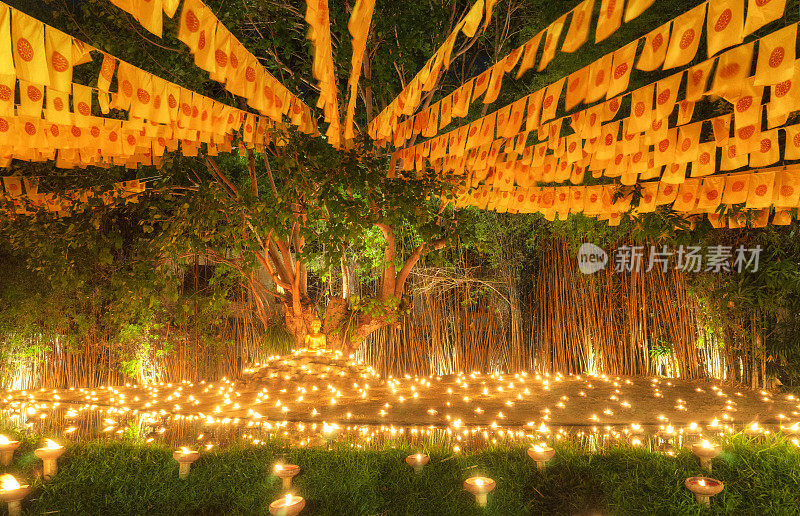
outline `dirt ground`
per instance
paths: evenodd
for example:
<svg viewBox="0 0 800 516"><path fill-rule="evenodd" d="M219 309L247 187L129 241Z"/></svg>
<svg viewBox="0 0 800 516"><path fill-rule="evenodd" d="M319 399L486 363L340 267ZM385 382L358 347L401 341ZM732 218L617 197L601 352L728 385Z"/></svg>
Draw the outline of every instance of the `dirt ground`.
<svg viewBox="0 0 800 516"><path fill-rule="evenodd" d="M714 421L741 428L752 424L789 426L800 420L800 400L790 395L758 391L707 381L637 377L505 375L468 374L415 378L380 378L368 368L333 353L297 352L248 369L240 380L144 386L113 386L90 389L67 389L5 392L0 406L6 409L25 407L43 411L57 407L74 411L103 408L119 413L132 413L210 422L238 420L242 422L275 421L348 425L429 426L459 428L526 427L530 428L621 426L634 424L684 427L694 423L705 428Z"/></svg>

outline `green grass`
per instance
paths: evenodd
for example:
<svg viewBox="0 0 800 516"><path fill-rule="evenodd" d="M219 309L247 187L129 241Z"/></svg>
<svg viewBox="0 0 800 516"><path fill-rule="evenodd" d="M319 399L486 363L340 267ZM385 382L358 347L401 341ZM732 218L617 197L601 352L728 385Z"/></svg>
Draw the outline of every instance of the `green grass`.
<svg viewBox="0 0 800 516"><path fill-rule="evenodd" d="M271 475L271 467L278 459L299 464L303 471L295 479L293 492L308 499L304 514L368 515L381 514L458 515L485 514L508 515L525 514L800 514L800 450L779 436L760 444L738 435L725 443L722 455L715 460L713 477L726 483L725 491L713 499L711 510L701 510L683 484L685 477L702 474L697 459L684 449L674 458L630 448L612 448L601 454L586 453L571 445L561 445L545 474L538 472L522 447L503 446L470 453L454 454L444 449L430 449L431 463L418 475L403 460L413 449L400 447L374 451L361 451L343 447L326 450L315 448L290 448L277 440L262 446L242 445L202 454L186 480L177 479L177 466L168 447L121 442L92 442L71 444L59 462L59 474L46 484L33 478L40 463L32 453L39 441L33 437L25 439L9 471L33 483L35 489L24 507L29 514L124 514L266 514L268 504L282 495L279 479ZM473 497L462 489L463 479L475 474L484 474L498 481L485 510L477 509Z"/></svg>

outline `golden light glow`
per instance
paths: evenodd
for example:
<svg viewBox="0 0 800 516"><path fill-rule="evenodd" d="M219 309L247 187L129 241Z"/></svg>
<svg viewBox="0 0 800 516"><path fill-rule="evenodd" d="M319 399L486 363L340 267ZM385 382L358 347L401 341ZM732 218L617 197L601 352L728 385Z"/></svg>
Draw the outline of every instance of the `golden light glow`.
<svg viewBox="0 0 800 516"><path fill-rule="evenodd" d="M21 487L20 485L14 476L9 474L5 474L0 477L0 490L5 491L10 491L18 489Z"/></svg>

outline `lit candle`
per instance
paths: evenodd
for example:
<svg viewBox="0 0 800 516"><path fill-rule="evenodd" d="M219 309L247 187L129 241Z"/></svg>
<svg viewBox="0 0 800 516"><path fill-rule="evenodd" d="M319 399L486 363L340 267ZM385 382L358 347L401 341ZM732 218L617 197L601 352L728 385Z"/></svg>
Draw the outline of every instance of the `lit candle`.
<svg viewBox="0 0 800 516"><path fill-rule="evenodd" d="M469 477L464 483L464 488L475 496L477 504L481 507L486 507L487 503L487 494L493 490L496 484L493 479L485 477Z"/></svg>
<svg viewBox="0 0 800 516"><path fill-rule="evenodd" d="M419 454L409 455L406 459L407 464L413 467L416 473L420 473L425 465L429 462L429 457L427 454L417 453Z"/></svg>
<svg viewBox="0 0 800 516"><path fill-rule="evenodd" d="M537 469L544 472L546 468L546 462L553 458L555 453L554 449L544 444L540 445L534 445L528 449L527 454L537 463Z"/></svg>
<svg viewBox="0 0 800 516"><path fill-rule="evenodd" d="M305 505L305 501L304 498L290 494L288 494L283 497L271 503L269 509L270 514L277 516L294 516L301 512Z"/></svg>
<svg viewBox="0 0 800 516"><path fill-rule="evenodd" d="M695 496L696 500L699 504L709 506L710 504L710 498L720 492L724 489L724 484L717 480L705 477L690 477L685 480L685 485Z"/></svg>
<svg viewBox="0 0 800 516"><path fill-rule="evenodd" d="M31 489L29 485L20 485L16 478L9 474L5 474L0 477L0 498L8 504L8 510L9 516L21 516L21 501L30 493Z"/></svg>
<svg viewBox="0 0 800 516"><path fill-rule="evenodd" d="M46 439L46 444L44 447L36 449L33 454L42 459L44 468L43 477L46 480L53 477L57 472L57 460L65 451L64 447L55 442L50 439Z"/></svg>
<svg viewBox="0 0 800 516"><path fill-rule="evenodd" d="M20 442L16 440L10 440L4 435L0 435L0 463L4 466L9 466L12 460L14 451L20 446Z"/></svg>
<svg viewBox="0 0 800 516"><path fill-rule="evenodd" d="M173 457L179 464L179 478L183 479L187 477L190 471L191 464L199 458L199 452L191 450L184 446L179 450L173 451Z"/></svg>
<svg viewBox="0 0 800 516"><path fill-rule="evenodd" d="M282 479L282 485L284 490L287 490L291 488L292 478L297 475L300 471L299 466L292 464L279 464L281 463L275 465L274 470L275 475Z"/></svg>

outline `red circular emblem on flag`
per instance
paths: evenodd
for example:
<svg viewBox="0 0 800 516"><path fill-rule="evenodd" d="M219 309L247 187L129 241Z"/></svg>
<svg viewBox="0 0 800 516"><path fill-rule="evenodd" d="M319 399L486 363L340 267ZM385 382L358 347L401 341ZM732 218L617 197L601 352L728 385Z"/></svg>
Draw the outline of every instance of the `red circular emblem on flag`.
<svg viewBox="0 0 800 516"><path fill-rule="evenodd" d="M545 109L550 107L553 101L553 97L552 95L548 95L545 99L543 103L543 106Z"/></svg>
<svg viewBox="0 0 800 516"><path fill-rule="evenodd" d="M82 131L79 127L75 126L72 126L71 129L71 134L76 138L80 138Z"/></svg>
<svg viewBox="0 0 800 516"><path fill-rule="evenodd" d="M650 193L645 193L644 196L645 203L647 204L651 203L653 199L653 195Z"/></svg>
<svg viewBox="0 0 800 516"><path fill-rule="evenodd" d="M694 196L695 195L690 192L685 192L682 196L683 201L686 203L690 202L694 197Z"/></svg>
<svg viewBox="0 0 800 516"><path fill-rule="evenodd" d="M707 191L706 194L707 199L712 201L716 199L718 197L718 193L717 190L709 190L711 191Z"/></svg>
<svg viewBox="0 0 800 516"><path fill-rule="evenodd" d="M669 139L663 139L659 142L658 147L660 152L665 152L669 147Z"/></svg>
<svg viewBox="0 0 800 516"><path fill-rule="evenodd" d="M717 20L714 26L714 30L717 32L721 32L725 30L729 24L732 18L732 12L730 8L726 8L720 15Z"/></svg>
<svg viewBox="0 0 800 516"><path fill-rule="evenodd" d="M101 68L101 74L103 78L110 82L113 77L113 73L115 66L115 62L112 58L106 59L104 58Z"/></svg>
<svg viewBox="0 0 800 516"><path fill-rule="evenodd" d="M662 33L659 33L655 35L655 36L651 41L651 47L653 52L656 52L663 44L664 39Z"/></svg>
<svg viewBox="0 0 800 516"><path fill-rule="evenodd" d="M248 82L253 82L256 80L256 76L255 71L252 67L248 66L246 69L245 73L245 77Z"/></svg>
<svg viewBox="0 0 800 516"><path fill-rule="evenodd" d="M98 126L92 126L90 129L90 135L95 138L98 138L100 135L100 130Z"/></svg>
<svg viewBox="0 0 800 516"><path fill-rule="evenodd" d="M182 113L186 116L191 116L192 109L191 108L188 103L182 103L181 105L181 109Z"/></svg>
<svg viewBox="0 0 800 516"><path fill-rule="evenodd" d="M710 161L710 153L708 152L704 152L700 155L699 160L699 162L703 165L707 165Z"/></svg>
<svg viewBox="0 0 800 516"><path fill-rule="evenodd" d="M645 106L643 102L638 102L635 107L634 114L635 112L635 116L640 117L642 116L645 110Z"/></svg>
<svg viewBox="0 0 800 516"><path fill-rule="evenodd" d="M782 185L780 190L780 194L784 197L788 197L792 196L794 190L792 186L788 185Z"/></svg>
<svg viewBox="0 0 800 516"><path fill-rule="evenodd" d="M729 158L733 158L736 157L736 146L734 145L730 145L728 148L728 156Z"/></svg>
<svg viewBox="0 0 800 516"><path fill-rule="evenodd" d="M0 118L0 132L7 132L9 129L9 125L8 121L4 118Z"/></svg>
<svg viewBox="0 0 800 516"><path fill-rule="evenodd" d="M627 63L623 63L621 64L615 68L614 75L615 79L619 79L627 72L628 68L628 64Z"/></svg>
<svg viewBox="0 0 800 516"><path fill-rule="evenodd" d="M671 194L673 190L673 186L671 185L666 185L664 189L664 195L669 195Z"/></svg>
<svg viewBox="0 0 800 516"><path fill-rule="evenodd" d="M26 94L31 101L37 102L42 99L42 94L41 90L37 87L32 85L29 85L26 90Z"/></svg>
<svg viewBox="0 0 800 516"><path fill-rule="evenodd" d="M616 0L609 0L605 13L605 14L607 18L611 18L614 14L615 9L616 5Z"/></svg>
<svg viewBox="0 0 800 516"><path fill-rule="evenodd" d="M732 192L739 192L743 190L745 185L744 181L738 180L734 182L731 188Z"/></svg>
<svg viewBox="0 0 800 516"><path fill-rule="evenodd" d="M17 44L16 46L19 57L27 62L31 62L34 56L34 51L32 45L26 38L22 37L17 40Z"/></svg>
<svg viewBox="0 0 800 516"><path fill-rule="evenodd" d="M8 86L4 85L0 85L0 101L7 101L12 100L13 96L13 91Z"/></svg>
<svg viewBox="0 0 800 516"><path fill-rule="evenodd" d="M59 137L58 136L60 132L58 127L56 124L52 124L50 128L50 130L51 134L55 137Z"/></svg>
<svg viewBox="0 0 800 516"><path fill-rule="evenodd" d="M118 138L118 133L117 135L116 131L111 131L109 134L109 140L112 142L116 142Z"/></svg>
<svg viewBox="0 0 800 516"><path fill-rule="evenodd" d="M592 113L589 118L589 122L591 126L594 126L596 124L597 120L597 115L596 113Z"/></svg>
<svg viewBox="0 0 800 516"><path fill-rule="evenodd" d="M189 9L185 18L187 27L191 32L197 32L199 29L199 20L197 16L192 9Z"/></svg>
<svg viewBox="0 0 800 516"><path fill-rule="evenodd" d="M779 98L784 96L791 90L792 84L791 79L781 82L774 86L775 96Z"/></svg>
<svg viewBox="0 0 800 516"><path fill-rule="evenodd" d="M131 82L126 79L126 80L123 81L122 85L122 89L125 96L130 97L133 95L133 88Z"/></svg>
<svg viewBox="0 0 800 516"><path fill-rule="evenodd" d="M781 65L785 55L785 51L783 47L776 47L771 53L768 63L771 68L776 68Z"/></svg>
<svg viewBox="0 0 800 516"><path fill-rule="evenodd" d="M127 136L127 142L130 146L134 146L136 143L136 137L133 135L131 134Z"/></svg>
<svg viewBox="0 0 800 516"><path fill-rule="evenodd" d="M697 70L693 72L692 72L691 76L694 85L698 85L703 78L704 76L704 71L702 70Z"/></svg>
<svg viewBox="0 0 800 516"><path fill-rule="evenodd" d="M57 72L63 72L68 69L69 63L65 57L57 51L53 51L51 58L51 65L53 69Z"/></svg>
<svg viewBox="0 0 800 516"><path fill-rule="evenodd" d="M742 128L738 131L738 135L740 139L745 140L749 139L754 133L755 131L755 127L751 125L752 126L747 126L743 128Z"/></svg>
<svg viewBox="0 0 800 516"><path fill-rule="evenodd" d="M597 73L595 80L596 86L599 86L603 84L605 76L605 71L600 69Z"/></svg>
<svg viewBox="0 0 800 516"><path fill-rule="evenodd" d="M765 184L761 184L757 186L755 190L755 194L758 196L764 196L767 192L767 187Z"/></svg>
<svg viewBox="0 0 800 516"><path fill-rule="evenodd" d="M153 108L158 109L160 108L161 102L161 96L159 95L155 95L153 99Z"/></svg>
<svg viewBox="0 0 800 516"><path fill-rule="evenodd" d="M569 152L573 152L576 150L577 144L576 142L571 142L569 146ZM798 133L799 134L800 136L800 133Z"/></svg>
<svg viewBox="0 0 800 516"><path fill-rule="evenodd" d="M634 163L638 163L641 159L643 155L644 154L640 151L639 151L634 154L632 160L633 158Z"/></svg>
<svg viewBox="0 0 800 516"><path fill-rule="evenodd" d="M81 115L88 116L90 115L90 109L87 103L83 102L79 102L78 107L78 111Z"/></svg>
<svg viewBox="0 0 800 516"><path fill-rule="evenodd" d="M615 157L615 165L620 165L622 160L624 156L623 154L617 154Z"/></svg>
<svg viewBox="0 0 800 516"><path fill-rule="evenodd" d="M607 134L605 138L605 144L606 146L610 146L614 141L613 135L609 134Z"/></svg>
<svg viewBox="0 0 800 516"><path fill-rule="evenodd" d="M559 194L559 200L560 202L564 202L566 199L566 193L563 193L563 192Z"/></svg>
<svg viewBox="0 0 800 516"><path fill-rule="evenodd" d="M198 49L201 50L205 48L206 44L205 30L202 30L198 39Z"/></svg>
<svg viewBox="0 0 800 516"><path fill-rule="evenodd" d="M736 108L737 112L743 112L748 110L753 104L753 97L748 95L740 98L736 104Z"/></svg>
<svg viewBox="0 0 800 516"><path fill-rule="evenodd" d="M671 95L671 91L670 89L666 89L658 95L657 100L658 105L663 105L669 100Z"/></svg>
<svg viewBox="0 0 800 516"><path fill-rule="evenodd" d="M695 33L694 29L690 28L684 32L679 43L680 49L685 50L691 45L695 37Z"/></svg>
<svg viewBox="0 0 800 516"><path fill-rule="evenodd" d="M168 106L170 109L174 109L177 105L177 101L176 97L172 94L168 94Z"/></svg>
<svg viewBox="0 0 800 516"><path fill-rule="evenodd" d="M146 104L150 102L150 97L149 93L145 90L141 88L137 88L137 96L140 102L144 104Z"/></svg>
<svg viewBox="0 0 800 516"><path fill-rule="evenodd" d="M53 100L53 108L57 111L59 112L63 110L64 106L63 101L61 97L55 97Z"/></svg>
<svg viewBox="0 0 800 516"><path fill-rule="evenodd" d="M36 133L36 129L35 125L31 122L26 122L24 127L27 134L32 136Z"/></svg>
<svg viewBox="0 0 800 516"><path fill-rule="evenodd" d="M771 140L767 138L765 138L761 140L760 145L760 151L763 153L769 152L771 148Z"/></svg>
<svg viewBox="0 0 800 516"><path fill-rule="evenodd" d="M729 78L738 73L740 66L738 63L729 63L722 67L722 68L719 72L722 78Z"/></svg>
<svg viewBox="0 0 800 516"><path fill-rule="evenodd" d="M590 203L594 203L597 202L598 198L598 196L596 193L592 193L591 195L590 193L589 199Z"/></svg>

